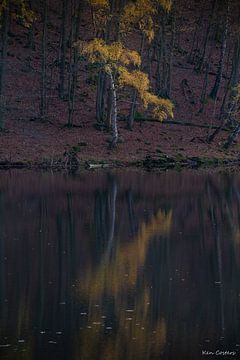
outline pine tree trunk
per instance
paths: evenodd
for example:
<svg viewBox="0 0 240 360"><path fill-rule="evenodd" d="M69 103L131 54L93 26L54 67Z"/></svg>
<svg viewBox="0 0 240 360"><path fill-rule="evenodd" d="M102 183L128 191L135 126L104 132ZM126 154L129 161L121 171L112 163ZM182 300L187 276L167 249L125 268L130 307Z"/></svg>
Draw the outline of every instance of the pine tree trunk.
<svg viewBox="0 0 240 360"><path fill-rule="evenodd" d="M2 38L2 46L1 50L0 69L0 131L4 129L4 110L5 106L4 95L4 86L6 66L7 54L8 31L9 23L9 2L7 2L6 6L3 12L3 17Z"/></svg>

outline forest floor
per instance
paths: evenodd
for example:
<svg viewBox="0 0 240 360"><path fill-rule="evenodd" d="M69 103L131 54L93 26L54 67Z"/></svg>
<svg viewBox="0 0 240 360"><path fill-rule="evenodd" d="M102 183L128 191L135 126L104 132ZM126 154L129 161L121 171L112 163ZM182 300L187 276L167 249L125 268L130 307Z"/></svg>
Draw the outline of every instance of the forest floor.
<svg viewBox="0 0 240 360"><path fill-rule="evenodd" d="M222 149L222 145L227 133L222 131L221 133L213 144L206 143L207 129L145 121L141 123L137 122L134 127L133 131L126 130L125 122L120 121L120 135L121 141L114 150L108 150L108 141L110 138L110 134L102 131L96 130L93 125L93 120L90 116L88 120L81 120L81 128L75 127L71 129L51 124L43 124L30 121L23 126L22 122L16 121L9 122L6 132L0 134L0 164L9 166L12 163L22 163L28 166L33 165L44 164L48 167L54 164L64 164L73 152L79 161L93 163L102 162L116 164L122 163L126 165L142 164L147 159L151 159L154 161L163 159L165 163L173 160L178 163L189 165L189 162L185 163L185 160L198 158L202 165L215 165L234 160L237 162L239 160L239 146L237 145L227 151Z"/></svg>
<svg viewBox="0 0 240 360"><path fill-rule="evenodd" d="M86 70L86 64L80 64L78 84L76 98L76 104L73 128L66 128L68 111L67 102L59 99L57 90L59 78L59 69L55 64L58 57L59 29L59 23L55 20L59 10L54 7L54 1L50 12L49 39L50 46L48 56L48 122L42 123L37 120L37 115L39 111L40 77L41 25L40 21L35 25L35 49L27 48L28 30L19 25L14 25L9 35L9 46L7 64L6 91L5 131L0 133L0 165L21 162L27 164L52 164L59 161L65 163L70 154L74 153L81 162L121 162L125 164L140 163L148 158L155 159L168 158L180 161L196 157L211 164L211 159L218 159L220 163L232 160L238 161L240 144L235 144L228 150L223 150L223 145L228 133L222 130L211 145L206 140L210 129L148 121L141 121L135 122L133 131L127 130L125 120L119 120L120 142L115 149L109 151L108 144L110 133L95 129L95 86L91 84L91 75ZM184 20L191 30L180 34L176 48L173 64L173 73L172 98L175 104L175 120L200 125L218 125L217 115L220 107L224 92L224 85L228 78L230 69L226 63L224 77L225 81L215 103L208 99L202 112L198 112L201 106L200 99L205 77L205 73L197 74L194 70L194 64L189 64L188 57L191 46L192 27L196 18L194 5L186 7L187 15ZM213 49L207 90L209 94L214 83L220 48L219 44L212 43ZM187 80L193 96L196 100L194 104L186 98L182 89L182 80ZM120 114L125 116L128 112L126 104L131 100L130 93L126 93L123 98L124 105L120 107ZM81 20L81 36L91 30L87 16ZM133 42L129 44L136 48L137 44Z"/></svg>

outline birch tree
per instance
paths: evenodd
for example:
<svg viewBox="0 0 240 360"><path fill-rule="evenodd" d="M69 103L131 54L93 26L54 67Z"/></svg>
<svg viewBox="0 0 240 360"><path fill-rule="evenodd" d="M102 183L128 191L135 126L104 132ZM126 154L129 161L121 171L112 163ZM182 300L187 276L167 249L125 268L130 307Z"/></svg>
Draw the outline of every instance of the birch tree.
<svg viewBox="0 0 240 360"><path fill-rule="evenodd" d="M98 72L103 71L109 79L113 102L113 109L111 117L112 140L110 146L113 149L116 145L119 137L118 133L117 114L118 110L117 103L117 86L124 87L129 86L138 90L138 92L145 108L148 108L151 104L153 107L153 114L161 120L163 120L169 117L173 117L173 105L171 101L159 98L150 92L150 82L147 75L136 68L140 66L141 62L141 58L137 52L129 49L125 48L121 42L115 42L109 45L107 45L102 39L95 39L89 42L78 42L76 45L83 56L87 56L89 63L98 65ZM134 70L129 70L129 65L135 66Z"/></svg>

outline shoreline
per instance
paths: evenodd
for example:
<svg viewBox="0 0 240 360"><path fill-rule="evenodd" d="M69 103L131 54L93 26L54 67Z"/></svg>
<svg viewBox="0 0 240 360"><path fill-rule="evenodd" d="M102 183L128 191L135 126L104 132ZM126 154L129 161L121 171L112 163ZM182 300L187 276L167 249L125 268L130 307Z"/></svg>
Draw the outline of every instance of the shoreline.
<svg viewBox="0 0 240 360"><path fill-rule="evenodd" d="M196 169L194 170L202 169L225 168L234 167L236 170L240 165L240 159L235 158L229 159L218 158L216 157L211 158L197 156L191 157L170 157L166 155L155 157L147 156L141 160L113 160L85 158L83 159L77 157L52 159L46 160L47 159L37 160L19 160L15 161L5 160L0 160L0 170L22 169L54 171L62 171L75 172L79 170L112 169L121 168L151 170L159 170L163 171L172 169L173 170Z"/></svg>

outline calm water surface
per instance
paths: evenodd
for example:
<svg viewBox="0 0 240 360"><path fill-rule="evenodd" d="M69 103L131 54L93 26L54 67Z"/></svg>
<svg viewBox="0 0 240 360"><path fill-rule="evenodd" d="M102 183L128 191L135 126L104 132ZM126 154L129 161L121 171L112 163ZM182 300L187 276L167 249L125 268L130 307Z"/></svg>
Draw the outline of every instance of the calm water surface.
<svg viewBox="0 0 240 360"><path fill-rule="evenodd" d="M15 360L64 360L96 359L111 360L165 359L190 360L203 358L202 351L222 350L237 353L226 358L240 358L240 175L193 172L155 174L136 172L109 173L105 172L91 172L69 176L61 174L18 172L0 173L0 359Z"/></svg>

